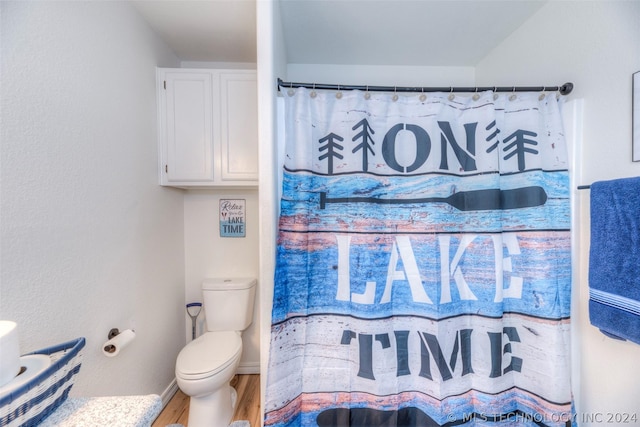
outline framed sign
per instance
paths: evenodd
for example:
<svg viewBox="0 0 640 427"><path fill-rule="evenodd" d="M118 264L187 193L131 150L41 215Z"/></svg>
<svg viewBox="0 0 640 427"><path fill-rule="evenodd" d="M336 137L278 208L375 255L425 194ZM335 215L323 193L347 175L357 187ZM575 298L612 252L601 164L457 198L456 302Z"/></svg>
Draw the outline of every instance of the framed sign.
<svg viewBox="0 0 640 427"><path fill-rule="evenodd" d="M220 237L245 237L246 233L246 226L245 203L245 199L221 199L219 212L220 218Z"/></svg>
<svg viewBox="0 0 640 427"><path fill-rule="evenodd" d="M640 161L640 71L633 74L633 81L632 85L633 89L632 99L633 105L632 109L633 113L632 122L633 132L632 136L633 140L633 161Z"/></svg>

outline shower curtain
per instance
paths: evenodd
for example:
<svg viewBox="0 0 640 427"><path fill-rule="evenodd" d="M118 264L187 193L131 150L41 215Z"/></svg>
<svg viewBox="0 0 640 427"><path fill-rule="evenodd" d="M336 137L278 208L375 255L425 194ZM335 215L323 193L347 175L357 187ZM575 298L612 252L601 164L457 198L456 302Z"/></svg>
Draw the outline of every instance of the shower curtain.
<svg viewBox="0 0 640 427"><path fill-rule="evenodd" d="M393 93L343 92L285 88L285 155L277 253L265 414L265 426L471 426L476 425L567 426L573 421L570 379L570 286L571 282L569 176L559 103L555 94L525 93L509 94L479 93L474 96L428 94L397 95Z"/></svg>

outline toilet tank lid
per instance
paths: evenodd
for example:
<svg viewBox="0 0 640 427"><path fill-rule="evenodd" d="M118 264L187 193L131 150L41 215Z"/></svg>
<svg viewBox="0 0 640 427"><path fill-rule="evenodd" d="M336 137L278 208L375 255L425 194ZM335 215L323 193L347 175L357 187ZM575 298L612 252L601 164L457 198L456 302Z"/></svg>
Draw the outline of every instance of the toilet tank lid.
<svg viewBox="0 0 640 427"><path fill-rule="evenodd" d="M256 285L256 279L252 278L210 278L204 280L202 284L202 290L229 290L248 289Z"/></svg>

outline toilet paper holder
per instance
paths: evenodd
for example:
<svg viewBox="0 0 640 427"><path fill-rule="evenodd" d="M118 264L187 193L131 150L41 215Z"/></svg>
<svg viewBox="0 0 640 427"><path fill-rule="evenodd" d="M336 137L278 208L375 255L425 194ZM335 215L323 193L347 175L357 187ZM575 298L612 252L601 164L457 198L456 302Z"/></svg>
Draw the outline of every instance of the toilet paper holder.
<svg viewBox="0 0 640 427"><path fill-rule="evenodd" d="M113 328L109 331L108 336L108 340L110 340L114 338L120 334L120 332L118 328ZM104 346L104 350L108 353L114 353L116 350L116 346L112 344Z"/></svg>
<svg viewBox="0 0 640 427"><path fill-rule="evenodd" d="M115 357L135 339L135 331L132 329L126 329L121 331L116 328L114 328L109 331L108 336L108 340L101 346L101 350L104 355L108 357Z"/></svg>

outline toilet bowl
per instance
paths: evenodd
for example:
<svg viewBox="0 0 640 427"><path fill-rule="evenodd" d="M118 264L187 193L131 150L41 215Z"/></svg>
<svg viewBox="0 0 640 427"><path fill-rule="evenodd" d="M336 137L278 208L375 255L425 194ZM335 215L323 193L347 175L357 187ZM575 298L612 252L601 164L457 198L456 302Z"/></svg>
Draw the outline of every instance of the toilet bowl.
<svg viewBox="0 0 640 427"><path fill-rule="evenodd" d="M241 332L251 324L253 313L253 303L255 292L255 279L208 279L203 282L203 303L206 319L207 331L186 345L178 355L175 368L176 381L179 388L190 397L188 422L190 427L227 427L231 421L235 407L237 394L230 384L239 365L243 347L242 343Z"/></svg>
<svg viewBox="0 0 640 427"><path fill-rule="evenodd" d="M202 335L182 349L177 358L175 371L177 384L182 391L191 397L189 412L189 426L227 426L232 418L236 399L236 392L229 384L235 374L239 363L242 350L242 341L239 333L230 330L222 332L208 332Z"/></svg>

